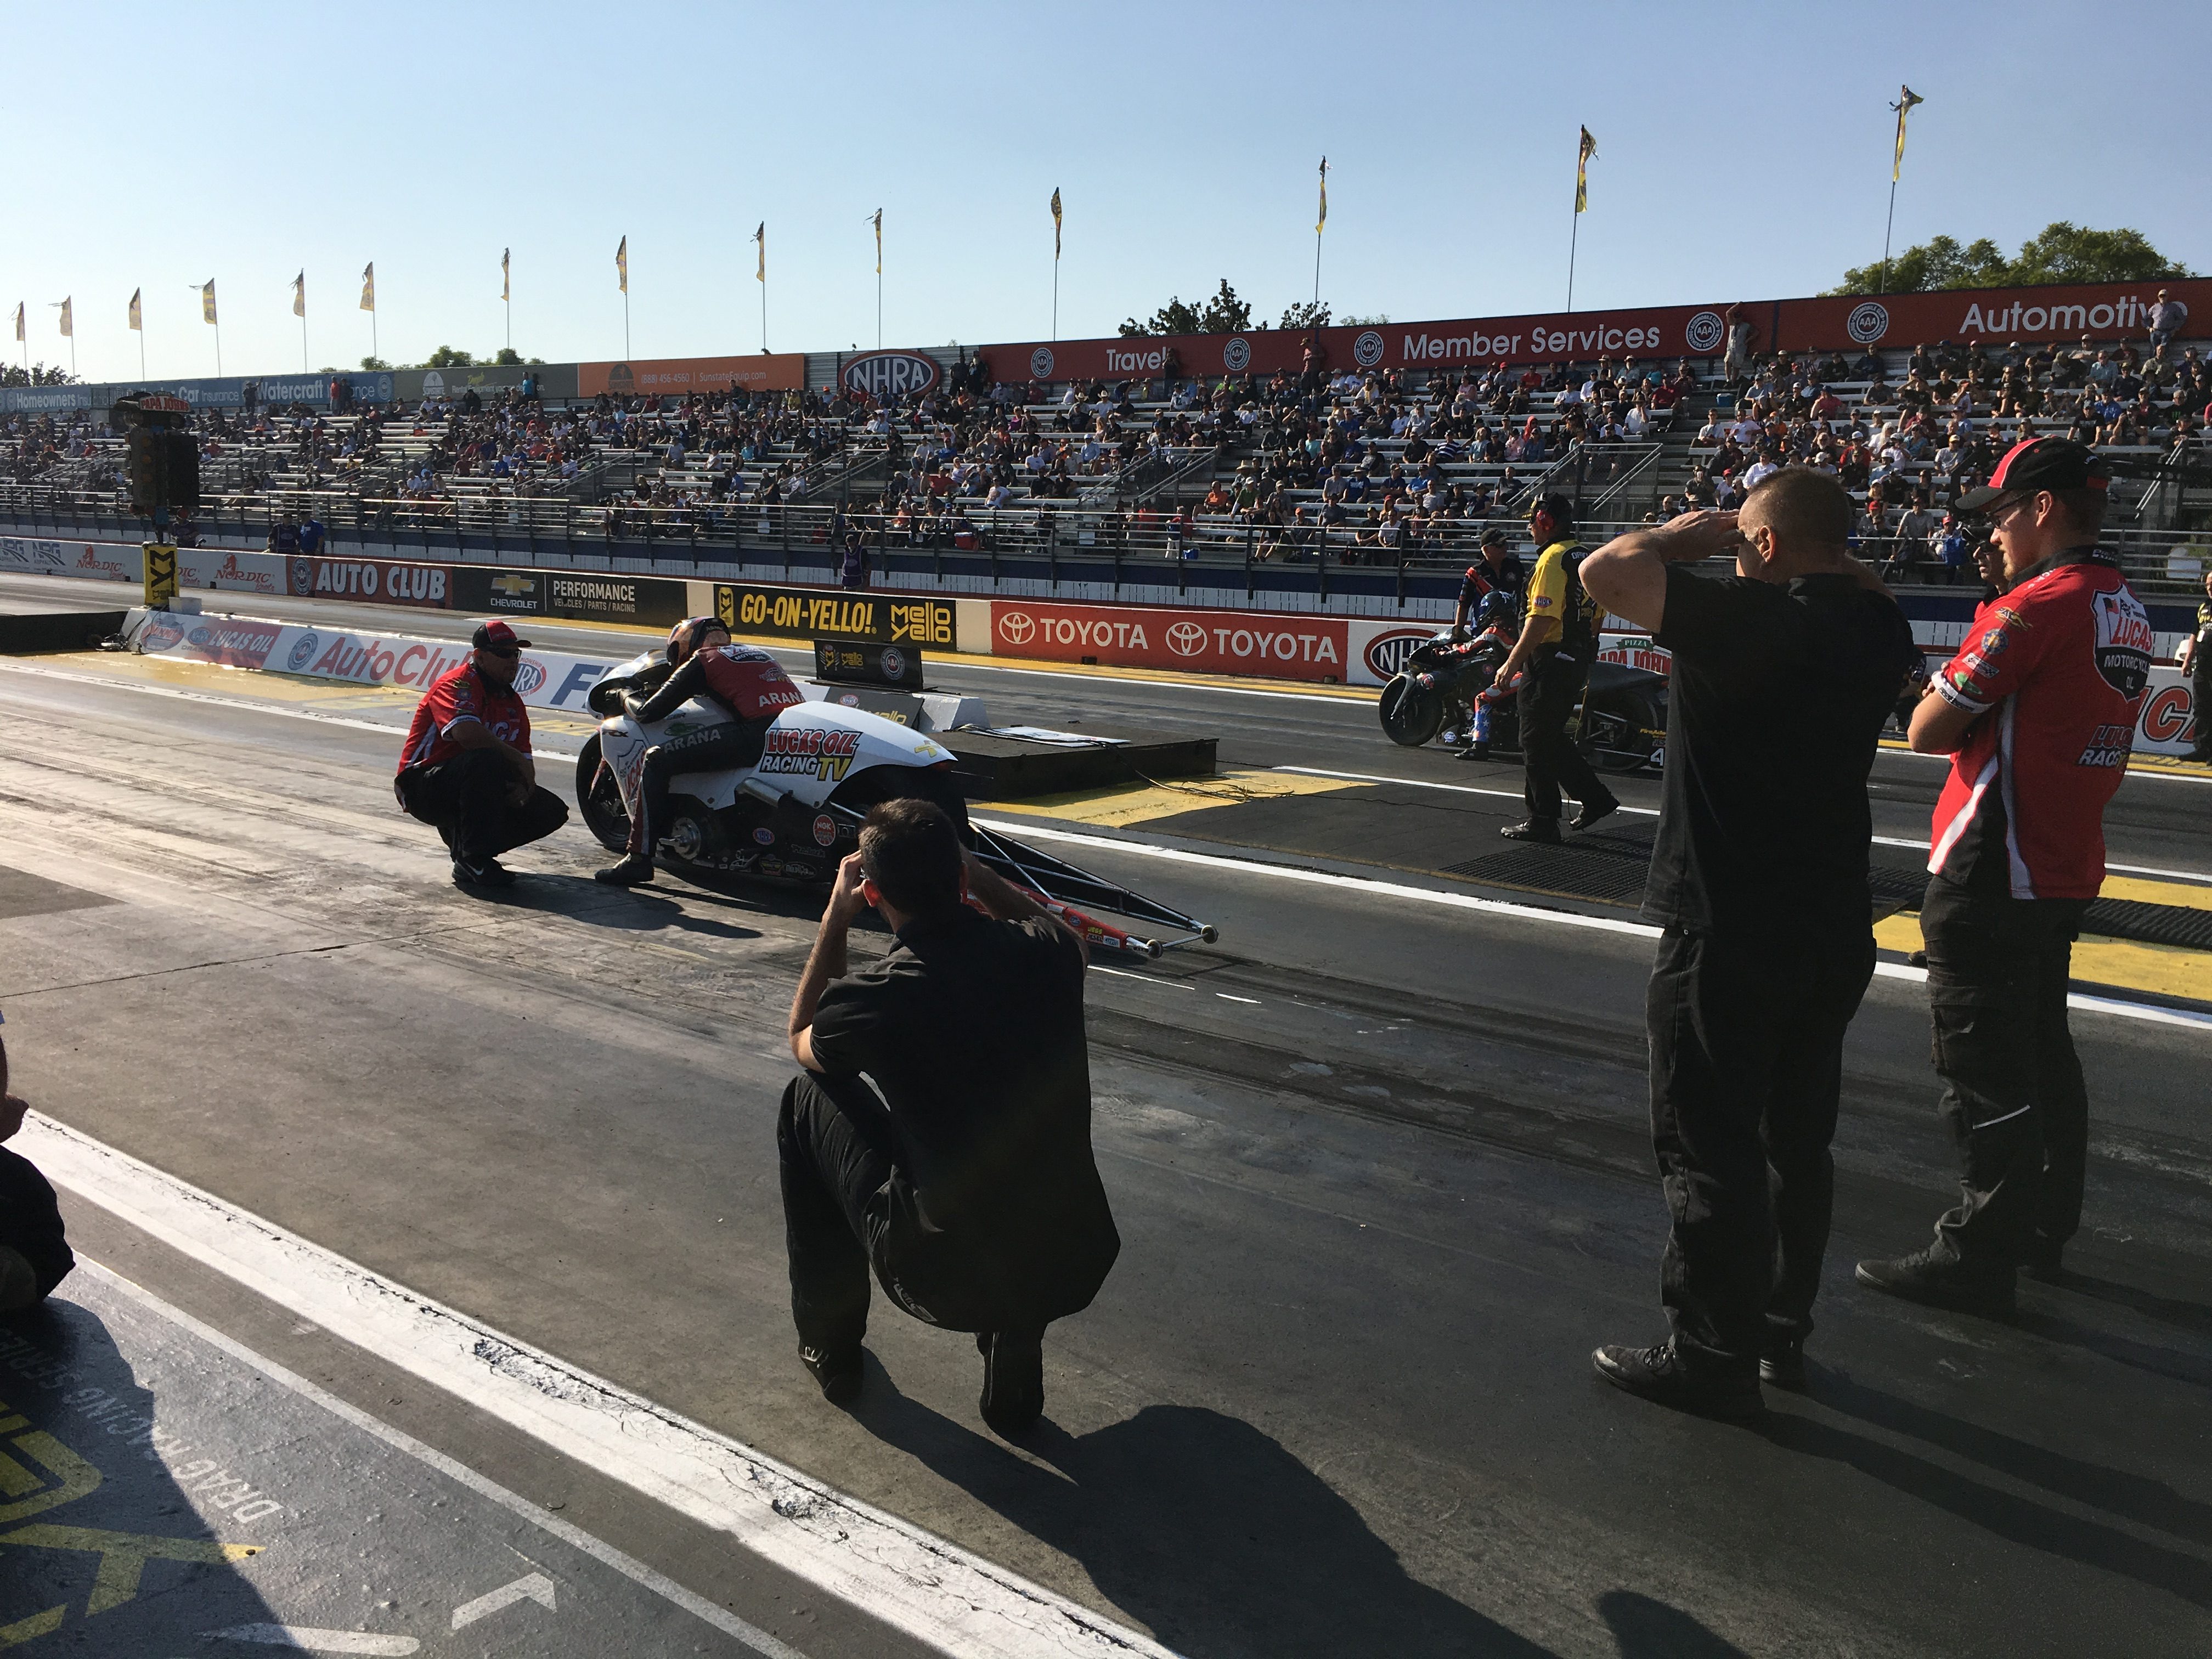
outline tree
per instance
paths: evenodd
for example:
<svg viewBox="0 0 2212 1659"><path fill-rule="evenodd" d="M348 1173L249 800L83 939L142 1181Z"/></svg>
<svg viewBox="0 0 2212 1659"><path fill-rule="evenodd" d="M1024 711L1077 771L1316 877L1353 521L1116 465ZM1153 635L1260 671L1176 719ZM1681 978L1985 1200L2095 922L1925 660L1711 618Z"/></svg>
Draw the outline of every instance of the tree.
<svg viewBox="0 0 2212 1659"><path fill-rule="evenodd" d="M1278 325L1283 331L1304 331L1331 326L1330 307L1327 302L1297 302L1285 309Z"/></svg>
<svg viewBox="0 0 2212 1659"><path fill-rule="evenodd" d="M389 372L392 367L391 363L377 356L363 356L360 362L360 369L368 372Z"/></svg>
<svg viewBox="0 0 2212 1659"><path fill-rule="evenodd" d="M56 386L81 383L78 378L57 365L50 368L40 362L33 365L27 372L20 366L0 367L0 386Z"/></svg>
<svg viewBox="0 0 2212 1659"><path fill-rule="evenodd" d="M1250 329L1251 307L1238 297L1225 278L1221 279L1217 294L1199 308L1176 297L1143 324L1132 318L1124 322L1117 331L1121 337L1243 332Z"/></svg>
<svg viewBox="0 0 2212 1659"><path fill-rule="evenodd" d="M2136 230L2098 231L2060 220L2023 245L2018 258L2008 260L1995 241L1984 237L1963 246L1953 236L1941 235L1907 249L1889 260L1886 280L1880 263L1846 270L1842 285L1827 292L1833 295L1923 292L1941 289L2183 278L2193 273L2163 256Z"/></svg>
<svg viewBox="0 0 2212 1659"><path fill-rule="evenodd" d="M441 369L447 368L464 368L475 366L476 360L472 354L441 344L421 367L426 368Z"/></svg>
<svg viewBox="0 0 2212 1659"><path fill-rule="evenodd" d="M524 359L510 347L502 347L489 361L491 366L501 367L522 366Z"/></svg>
<svg viewBox="0 0 2212 1659"><path fill-rule="evenodd" d="M1386 325L1391 320L1386 313L1377 313L1368 316L1348 315L1340 319L1338 326L1378 326Z"/></svg>

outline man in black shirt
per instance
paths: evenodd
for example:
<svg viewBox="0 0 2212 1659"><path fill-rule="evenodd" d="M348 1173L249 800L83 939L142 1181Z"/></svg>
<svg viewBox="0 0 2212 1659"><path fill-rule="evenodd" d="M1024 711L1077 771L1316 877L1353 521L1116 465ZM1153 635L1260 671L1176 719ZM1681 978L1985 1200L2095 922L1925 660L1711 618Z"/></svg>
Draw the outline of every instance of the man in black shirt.
<svg viewBox="0 0 2212 1659"><path fill-rule="evenodd" d="M1119 1240L1092 1156L1084 1000L1087 947L1065 922L964 854L950 819L929 804L900 799L872 810L855 854L842 864L790 1015L790 1044L806 1073L786 1088L777 1130L793 1304L802 1360L833 1403L859 1390L872 1265L887 1297L924 1322L976 1334L986 1362L981 1413L991 1427L1010 1435L1033 1425L1042 1408L1041 1337L1047 1323L1088 1306L1118 1254ZM873 905L898 941L876 966L847 975L847 932L862 905Z"/></svg>
<svg viewBox="0 0 2212 1659"><path fill-rule="evenodd" d="M1647 1002L1654 1140L1672 1222L1661 1275L1672 1336L1657 1347L1601 1346L1593 1360L1605 1380L1660 1402L1735 1418L1760 1410L1759 1381L1802 1387L1802 1352L1830 1224L1843 1037L1873 973L1866 777L1914 647L1907 622L1876 577L1846 552L1853 503L1833 477L1792 466L1762 481L1737 514L1695 514L1620 538L1584 559L1582 579L1601 604L1650 629L1673 657L1662 807L1643 915L1662 927ZM1701 575L1686 566L1717 554L1735 557L1735 575Z"/></svg>
<svg viewBox="0 0 2212 1659"><path fill-rule="evenodd" d="M36 1305L73 1268L75 1259L67 1243L53 1189L36 1167L27 1159L0 1147L0 1314L17 1312ZM26 1101L8 1092L9 1075L5 1043L0 1043L0 1142L13 1138L29 1109Z"/></svg>

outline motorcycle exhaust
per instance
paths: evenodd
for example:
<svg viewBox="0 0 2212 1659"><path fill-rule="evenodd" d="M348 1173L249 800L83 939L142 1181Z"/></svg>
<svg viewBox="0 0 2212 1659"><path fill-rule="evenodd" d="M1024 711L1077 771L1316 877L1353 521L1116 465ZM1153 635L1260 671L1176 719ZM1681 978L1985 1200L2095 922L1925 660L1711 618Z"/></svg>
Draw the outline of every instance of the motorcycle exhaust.
<svg viewBox="0 0 2212 1659"><path fill-rule="evenodd" d="M772 809L781 806L789 792L778 788L755 775L744 780L738 787L741 792L760 801Z"/></svg>

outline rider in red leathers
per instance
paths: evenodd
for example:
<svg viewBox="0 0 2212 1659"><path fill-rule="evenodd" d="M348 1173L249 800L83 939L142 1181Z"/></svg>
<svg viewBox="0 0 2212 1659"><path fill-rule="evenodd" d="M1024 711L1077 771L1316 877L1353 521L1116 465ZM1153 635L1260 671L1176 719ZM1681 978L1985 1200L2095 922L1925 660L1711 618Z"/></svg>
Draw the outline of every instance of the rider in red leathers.
<svg viewBox="0 0 2212 1659"><path fill-rule="evenodd" d="M614 885L634 886L649 884L654 876L653 849L667 826L671 780L680 772L702 772L752 766L761 757L766 734L779 711L805 701L795 684L770 655L757 647L733 644L726 629L713 617L693 617L672 629L666 654L672 669L648 697L626 693L622 700L630 717L642 726L664 720L689 699L702 696L727 711L735 721L667 736L646 750L625 857L596 873L597 879Z"/></svg>

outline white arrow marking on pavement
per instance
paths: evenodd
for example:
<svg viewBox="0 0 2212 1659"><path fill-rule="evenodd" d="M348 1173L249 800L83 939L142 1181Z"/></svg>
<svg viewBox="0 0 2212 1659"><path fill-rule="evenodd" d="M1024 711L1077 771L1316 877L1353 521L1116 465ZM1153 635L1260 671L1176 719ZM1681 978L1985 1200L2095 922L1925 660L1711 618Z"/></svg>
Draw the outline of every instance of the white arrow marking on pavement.
<svg viewBox="0 0 2212 1659"><path fill-rule="evenodd" d="M556 1588L554 1583L543 1575L533 1573L456 1608L453 1613L451 1628L455 1631L525 1599L534 1600L550 1610L556 1608Z"/></svg>
<svg viewBox="0 0 2212 1659"><path fill-rule="evenodd" d="M289 1626L263 1622L203 1634L205 1639L222 1639L315 1652L378 1656L410 1656L417 1652L421 1644L412 1637Z"/></svg>

